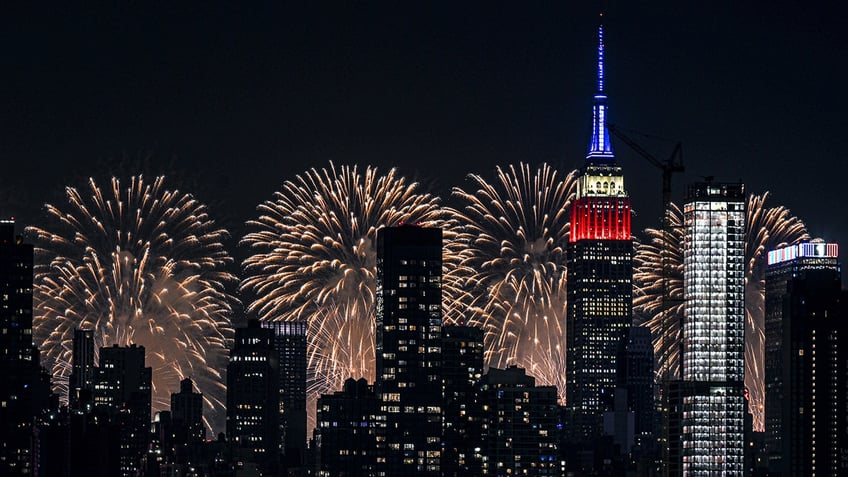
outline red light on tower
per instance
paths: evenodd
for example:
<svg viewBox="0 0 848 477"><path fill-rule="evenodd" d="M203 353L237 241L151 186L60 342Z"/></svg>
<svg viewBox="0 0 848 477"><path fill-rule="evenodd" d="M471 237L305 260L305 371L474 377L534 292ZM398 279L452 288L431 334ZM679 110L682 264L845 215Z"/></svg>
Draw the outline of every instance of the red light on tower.
<svg viewBox="0 0 848 477"><path fill-rule="evenodd" d="M584 197L577 200L572 207L571 220L571 229L569 239L571 243L581 240L631 240L631 212L630 199L625 197Z"/></svg>

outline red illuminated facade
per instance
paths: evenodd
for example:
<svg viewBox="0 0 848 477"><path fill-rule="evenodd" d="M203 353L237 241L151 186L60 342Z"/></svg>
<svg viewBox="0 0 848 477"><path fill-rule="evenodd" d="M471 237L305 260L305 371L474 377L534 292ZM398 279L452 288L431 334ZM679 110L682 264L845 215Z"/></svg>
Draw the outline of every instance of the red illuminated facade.
<svg viewBox="0 0 848 477"><path fill-rule="evenodd" d="M631 240L631 207L629 198L597 198L583 197L572 204L570 242L581 240Z"/></svg>

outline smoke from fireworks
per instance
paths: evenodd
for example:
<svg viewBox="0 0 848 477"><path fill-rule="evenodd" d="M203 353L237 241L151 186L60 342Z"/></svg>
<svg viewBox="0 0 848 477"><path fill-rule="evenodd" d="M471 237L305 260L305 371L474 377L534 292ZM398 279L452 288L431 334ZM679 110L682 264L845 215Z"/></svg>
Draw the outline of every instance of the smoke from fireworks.
<svg viewBox="0 0 848 477"><path fill-rule="evenodd" d="M207 425L223 417L225 387L219 370L224 368L232 328L230 322L232 297L225 292L225 284L236 279L223 268L232 261L221 243L229 235L210 220L205 206L189 195L166 189L162 175L151 182L135 175L124 189L116 177L104 190L91 178L83 191L67 186L65 206L45 205L51 226L27 228L37 239L34 296L34 320L35 337L52 369L58 390L65 397L71 368L74 328L94 329L96 350L101 346L137 344L145 347L147 365L153 368L153 410L170 408L170 393L179 391L179 380L190 376L204 396Z"/></svg>
<svg viewBox="0 0 848 477"><path fill-rule="evenodd" d="M445 282L454 284L446 293L447 319L482 326L485 331L485 355L489 366L517 365L525 368L543 384L557 386L562 399L565 394L566 245L570 226L567 212L575 190L575 173L562 175L546 164L534 170L524 163L504 169L497 167L497 180L491 184L478 174L468 176L478 190L469 192L455 187L452 195L465 205L458 209L450 209L457 223L457 234L445 258L447 272Z"/></svg>
<svg viewBox="0 0 848 477"><path fill-rule="evenodd" d="M683 215L679 207L673 205L668 212L671 228L668 235L670 243L666 244L662 230L646 229L647 242L637 245L634 267L634 311L645 320L645 324L651 327L654 337L655 351L659 359L668 359L666 365L673 375L679 375L679 343L682 338L680 326L683 314ZM760 195L750 194L747 200L745 262L746 351L745 355L746 369L745 384L749 391L755 429L762 430L764 421L764 324L765 258L768 250L792 244L809 239L805 225L786 208L781 206L769 207L765 205L770 193L766 192ZM670 298L665 317L662 313L662 250L668 250L667 262L670 272L668 279ZM664 324L666 328L666 339L662 340ZM664 355L663 348L664 343L668 351Z"/></svg>
<svg viewBox="0 0 848 477"><path fill-rule="evenodd" d="M347 377L374 379L375 366L374 343L374 307L376 288L376 233L379 228L404 222L438 226L441 214L437 197L418 192L418 184L408 182L393 169L385 175L379 175L376 168L367 167L362 174L357 167L336 166L331 162L329 168L312 169L283 184L282 190L275 193L273 201L267 201L259 206L260 217L247 223L253 230L241 240L253 253L243 264L249 276L241 284L241 290L251 292L257 297L247 309L264 320L291 320L305 319L308 323L308 356L310 372L309 395L311 420L316 395L341 389Z"/></svg>

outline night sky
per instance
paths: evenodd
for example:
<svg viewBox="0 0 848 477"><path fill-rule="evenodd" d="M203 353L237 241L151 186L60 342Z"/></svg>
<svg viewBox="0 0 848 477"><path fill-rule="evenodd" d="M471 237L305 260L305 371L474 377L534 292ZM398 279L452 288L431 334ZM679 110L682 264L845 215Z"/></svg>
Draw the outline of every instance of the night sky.
<svg viewBox="0 0 848 477"><path fill-rule="evenodd" d="M354 2L315 4L311 2L271 3L110 2L107 6L0 6L0 159L0 216L17 216L23 224L38 223L43 202L61 202L64 185L81 185L86 177L167 172L171 186L197 194L237 239L258 205L297 173L329 163L395 167L450 203L449 188L464 185L468 172L492 177L496 165L549 162L565 172L581 166L589 140L596 48L598 2L480 2ZM611 123L669 140L633 137L663 160L677 141L683 141L686 175L675 177L675 201L681 201L685 184L707 175L722 181L744 181L751 192L772 191L771 205L785 205L806 222L812 236L848 244L844 183L848 140L844 117L848 100L848 18L837 2L751 1L685 2L664 0L648 2L609 2L605 13L607 76ZM660 173L621 142L613 142L619 162L624 166L639 228L659 225Z"/></svg>

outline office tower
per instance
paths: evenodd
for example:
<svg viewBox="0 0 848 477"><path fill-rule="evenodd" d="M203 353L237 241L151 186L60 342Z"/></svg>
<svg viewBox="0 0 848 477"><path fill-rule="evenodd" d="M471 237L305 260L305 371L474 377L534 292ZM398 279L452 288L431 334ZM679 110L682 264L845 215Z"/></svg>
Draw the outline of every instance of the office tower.
<svg viewBox="0 0 848 477"><path fill-rule="evenodd" d="M306 452L306 422L307 416L306 403L307 343L306 339L307 327L306 321L295 321L293 322L262 322L262 326L272 329L274 333L274 346L277 352L279 372L280 418L280 443L287 467L300 467L305 464Z"/></svg>
<svg viewBox="0 0 848 477"><path fill-rule="evenodd" d="M318 475L322 477L369 477L379 475L377 459L377 430L380 418L379 402L372 386L363 378L356 380L350 378L344 382L343 390L331 394L323 395L318 399L316 420L318 429L319 452Z"/></svg>
<svg viewBox="0 0 848 477"><path fill-rule="evenodd" d="M443 448L441 465L443 476L480 475L480 462L474 456L480 438L481 426L481 411L476 395L477 385L483 374L483 329L474 326L456 325L445 325L442 329L443 418Z"/></svg>
<svg viewBox="0 0 848 477"><path fill-rule="evenodd" d="M558 456L558 433L557 429L559 412L556 386L536 386L534 378L526 375L525 370L511 365L508 369L490 368L480 381L480 401L483 409L482 434L479 446L482 459L482 475L491 476L516 475L560 475Z"/></svg>
<svg viewBox="0 0 848 477"><path fill-rule="evenodd" d="M768 251L765 287L765 443L770 472L787 475L782 468L784 452L782 445L783 434L782 425L782 406L786 397L783 385L783 326L784 300L787 296L787 286L790 280L805 276L808 270L829 270L834 273L839 273L838 254L838 244L818 242L792 245Z"/></svg>
<svg viewBox="0 0 848 477"><path fill-rule="evenodd" d="M377 237L376 344L376 390L385 422L378 444L385 453L385 475L440 475L442 378L441 321L442 229L404 225L379 229Z"/></svg>
<svg viewBox="0 0 848 477"><path fill-rule="evenodd" d="M577 182L576 198L572 206L571 227L568 248L567 327L567 403L571 416L570 428L576 441L599 435L602 429L603 412L612 408L613 391L616 385L616 357L619 345L632 321L632 283L631 203L625 188L622 168L617 165L611 146L606 124L607 97L604 91L604 54L603 31L602 26L599 31L597 92L594 97L592 137L588 155Z"/></svg>
<svg viewBox="0 0 848 477"><path fill-rule="evenodd" d="M120 463L119 475L130 477L141 471L150 440L149 431L151 420L151 395L152 369L145 366L145 348L134 344L127 347L113 346L100 348L99 357L99 365L96 370L94 397L95 406L107 414L112 422L118 426L120 443L119 455Z"/></svg>
<svg viewBox="0 0 848 477"><path fill-rule="evenodd" d="M848 349L843 328L848 316L848 291L841 290L841 274L837 244L803 243L770 252L766 290L767 331L780 335L779 350L770 345L766 351L771 373L767 373L767 431L770 458L781 457L770 461L769 469L775 475L787 476L804 475L842 475L848 472L848 425L848 375Z"/></svg>
<svg viewBox="0 0 848 477"><path fill-rule="evenodd" d="M257 320L248 320L247 327L236 328L234 342L227 369L227 437L237 447L252 451L254 460L266 473L277 474L280 460L279 443L280 434L279 429L280 404L279 397L279 376L277 354L274 348L274 330L262 328Z"/></svg>
<svg viewBox="0 0 848 477"><path fill-rule="evenodd" d="M32 404L33 397L32 389L39 375L38 353L32 344L33 245L22 243L20 236L15 236L13 220L0 220L0 475L27 475L33 472L30 441L35 410Z"/></svg>
<svg viewBox="0 0 848 477"><path fill-rule="evenodd" d="M71 410L90 410L93 398L95 374L95 353L94 330L74 329L72 360L72 371L69 379L68 394L69 406Z"/></svg>
<svg viewBox="0 0 848 477"><path fill-rule="evenodd" d="M744 297L745 198L743 184L708 183L690 184L684 207L684 290L685 310L682 334L682 381L680 391L680 469L683 475L696 476L720 475L728 477L743 475L744 431L746 406L744 392L744 322L745 318Z"/></svg>

